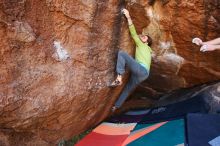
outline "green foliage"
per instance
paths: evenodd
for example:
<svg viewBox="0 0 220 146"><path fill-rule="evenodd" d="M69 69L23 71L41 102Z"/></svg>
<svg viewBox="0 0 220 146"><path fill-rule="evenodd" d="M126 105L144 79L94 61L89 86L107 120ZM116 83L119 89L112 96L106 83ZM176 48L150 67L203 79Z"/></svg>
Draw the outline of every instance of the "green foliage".
<svg viewBox="0 0 220 146"><path fill-rule="evenodd" d="M71 139L67 141L61 140L58 145L59 146L73 146L80 140L92 131L94 129L90 129L86 131L76 136L75 136Z"/></svg>

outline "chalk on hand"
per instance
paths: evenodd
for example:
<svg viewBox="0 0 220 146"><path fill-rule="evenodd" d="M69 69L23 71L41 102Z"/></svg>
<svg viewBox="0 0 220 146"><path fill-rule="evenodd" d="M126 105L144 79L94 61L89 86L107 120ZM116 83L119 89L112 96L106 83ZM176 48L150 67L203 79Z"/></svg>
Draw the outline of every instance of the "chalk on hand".
<svg viewBox="0 0 220 146"><path fill-rule="evenodd" d="M199 38L194 38L192 39L192 43L193 43L197 45L201 45L202 44L202 40Z"/></svg>
<svg viewBox="0 0 220 146"><path fill-rule="evenodd" d="M200 49L201 52L206 52L208 50L208 46L207 45L203 45Z"/></svg>

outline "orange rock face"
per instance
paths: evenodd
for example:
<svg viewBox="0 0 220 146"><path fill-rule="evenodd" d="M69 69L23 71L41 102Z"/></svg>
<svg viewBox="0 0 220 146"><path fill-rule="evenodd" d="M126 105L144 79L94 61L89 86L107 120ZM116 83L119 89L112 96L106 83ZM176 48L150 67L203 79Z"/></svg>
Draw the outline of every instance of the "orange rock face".
<svg viewBox="0 0 220 146"><path fill-rule="evenodd" d="M150 78L143 85L159 93L216 80L220 78L220 66L219 52L209 53L200 53L198 47L191 44L191 39L197 36L207 40L218 36L219 30L219 3L210 2L204 3L198 0L190 1L171 0L163 6L160 0L156 1L153 6L149 6L145 0L135 1L111 0L107 1L101 0L43 0L39 1L29 0L1 0L0 5L0 44L1 48L0 81L0 128L9 130L0 133L5 145L10 145L14 144L10 135L28 135L29 138L25 139L29 145L33 140L36 145L45 145L45 141L51 143L56 143L61 139L67 139L95 125L105 118L109 113L110 108L123 88L111 89L106 86L108 82L114 78L116 55L119 47L132 54L134 46L127 30L127 23L120 12L121 8L126 6L129 10L139 33L148 33L154 40L153 51L154 49L152 66ZM19 143L19 138L14 138Z"/></svg>
<svg viewBox="0 0 220 146"><path fill-rule="evenodd" d="M200 84L220 79L220 61L219 57L220 53L219 51L202 53L199 51L199 47L191 43L193 37L199 37L205 41L219 37L220 29L220 24L219 17L220 13L219 9L219 2L209 1L203 2L198 0L190 1L171 0L164 5L164 0L158 0L152 7L144 6L151 23L142 30L151 35L154 40L153 51L154 49L153 57L153 61L149 79L142 85L148 87L153 95L162 94L172 90L184 87L190 87L194 85ZM139 2L143 5L147 5L143 2Z"/></svg>

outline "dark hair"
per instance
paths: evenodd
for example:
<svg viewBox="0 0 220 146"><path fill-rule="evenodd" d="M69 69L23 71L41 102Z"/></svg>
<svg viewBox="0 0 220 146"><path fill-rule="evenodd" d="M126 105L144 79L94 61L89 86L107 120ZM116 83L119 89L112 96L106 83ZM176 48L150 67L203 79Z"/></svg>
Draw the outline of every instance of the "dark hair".
<svg viewBox="0 0 220 146"><path fill-rule="evenodd" d="M153 42L152 43L152 39L149 35L145 35L148 37L147 44L148 42L148 46L151 46Z"/></svg>
<svg viewBox="0 0 220 146"><path fill-rule="evenodd" d="M153 4L154 6L155 1L156 0L148 0L148 4L152 6Z"/></svg>

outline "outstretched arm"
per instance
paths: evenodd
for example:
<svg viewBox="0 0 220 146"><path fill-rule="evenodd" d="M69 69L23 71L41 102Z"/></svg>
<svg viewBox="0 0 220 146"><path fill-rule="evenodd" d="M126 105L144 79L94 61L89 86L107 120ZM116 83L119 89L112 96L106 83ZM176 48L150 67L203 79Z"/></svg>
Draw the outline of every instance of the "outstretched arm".
<svg viewBox="0 0 220 146"><path fill-rule="evenodd" d="M219 49L220 49L220 38L217 38L206 42L202 42L202 48L201 46L200 51L204 52L207 51L213 51Z"/></svg>
<svg viewBox="0 0 220 146"><path fill-rule="evenodd" d="M200 49L200 51L204 52L208 51L212 51L220 49L220 45L214 45L207 44L203 45Z"/></svg>
<svg viewBox="0 0 220 146"><path fill-rule="evenodd" d="M220 38L216 38L216 39L205 42L204 42L199 38L195 38L191 41L197 45L201 46L200 51L204 52L209 51L213 51L219 49L220 49Z"/></svg>
<svg viewBox="0 0 220 146"><path fill-rule="evenodd" d="M203 45L207 44L208 45L220 45L220 38L216 38L216 39L205 42L202 42Z"/></svg>
<svg viewBox="0 0 220 146"><path fill-rule="evenodd" d="M122 9L123 14L124 14L127 19L128 23L129 26L133 24L133 23L130 16L129 11L126 9Z"/></svg>
<svg viewBox="0 0 220 146"><path fill-rule="evenodd" d="M123 9L122 11L125 16L127 19L129 27L129 30L133 39L134 40L136 45L139 46L141 43L142 45L142 42L137 34L136 30L131 19L129 12L127 9Z"/></svg>

